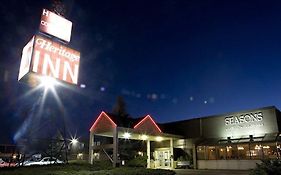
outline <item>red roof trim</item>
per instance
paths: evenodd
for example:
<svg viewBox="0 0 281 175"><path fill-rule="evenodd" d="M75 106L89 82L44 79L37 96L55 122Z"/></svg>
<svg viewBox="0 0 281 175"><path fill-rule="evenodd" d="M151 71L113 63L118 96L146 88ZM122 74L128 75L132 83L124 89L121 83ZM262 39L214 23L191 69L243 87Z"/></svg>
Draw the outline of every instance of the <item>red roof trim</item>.
<svg viewBox="0 0 281 175"><path fill-rule="evenodd" d="M134 129L138 127L138 125L139 127L141 123L142 124L145 120L150 119L159 132L163 132L161 130L156 123L152 118L150 115L148 115L144 118L138 123L134 126Z"/></svg>
<svg viewBox="0 0 281 175"><path fill-rule="evenodd" d="M102 117L103 116L107 117L111 123L112 123L114 127L118 127L117 126L111 118L103 111L102 111L99 116L95 121L91 127L89 131L90 131L96 126L98 122Z"/></svg>

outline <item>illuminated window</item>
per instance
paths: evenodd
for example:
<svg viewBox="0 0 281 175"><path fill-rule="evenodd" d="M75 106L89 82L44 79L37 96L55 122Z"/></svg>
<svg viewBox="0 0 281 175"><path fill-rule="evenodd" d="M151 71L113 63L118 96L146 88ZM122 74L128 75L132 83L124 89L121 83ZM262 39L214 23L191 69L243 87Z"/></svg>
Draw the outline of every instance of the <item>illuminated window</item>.
<svg viewBox="0 0 281 175"><path fill-rule="evenodd" d="M264 158L266 158L273 159L278 157L277 147L278 145L276 147L276 143L263 143L262 145L262 149L264 154Z"/></svg>
<svg viewBox="0 0 281 175"><path fill-rule="evenodd" d="M217 146L218 158L219 159L226 159L226 150L227 152L226 147L222 146L218 147Z"/></svg>
<svg viewBox="0 0 281 175"><path fill-rule="evenodd" d="M229 160L243 159L245 160L250 159L254 159L258 160L266 158L269 159L275 159L281 156L281 147L279 144L273 143L263 143L251 142L253 143L233 144L225 146L224 145L216 146L198 146L197 149L197 159L200 160L217 160L215 159L222 160L226 159Z"/></svg>
<svg viewBox="0 0 281 175"><path fill-rule="evenodd" d="M262 159L263 157L263 148L261 144L257 143L252 143L250 146L251 159Z"/></svg>
<svg viewBox="0 0 281 175"><path fill-rule="evenodd" d="M241 144L237 145L238 154L238 158L241 159L250 159L250 157L249 144Z"/></svg>
<svg viewBox="0 0 281 175"><path fill-rule="evenodd" d="M226 158L229 159L237 159L238 157L238 150L236 145L228 145L230 146L226 146Z"/></svg>
<svg viewBox="0 0 281 175"><path fill-rule="evenodd" d="M216 158L216 151L215 146L207 146L207 156L208 160L215 160Z"/></svg>
<svg viewBox="0 0 281 175"><path fill-rule="evenodd" d="M197 149L197 156L198 160L205 160L205 146L198 146Z"/></svg>

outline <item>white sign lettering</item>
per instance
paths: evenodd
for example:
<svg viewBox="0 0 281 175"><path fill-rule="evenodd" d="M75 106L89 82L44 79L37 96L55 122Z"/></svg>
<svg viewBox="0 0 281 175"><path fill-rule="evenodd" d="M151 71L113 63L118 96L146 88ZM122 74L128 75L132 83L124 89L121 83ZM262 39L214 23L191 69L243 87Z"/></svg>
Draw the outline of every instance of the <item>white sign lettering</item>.
<svg viewBox="0 0 281 175"><path fill-rule="evenodd" d="M255 122L259 122L263 120L263 113L261 112L258 112L254 113L249 113L243 114L236 116L231 116L225 117L225 125L235 125L239 124Z"/></svg>

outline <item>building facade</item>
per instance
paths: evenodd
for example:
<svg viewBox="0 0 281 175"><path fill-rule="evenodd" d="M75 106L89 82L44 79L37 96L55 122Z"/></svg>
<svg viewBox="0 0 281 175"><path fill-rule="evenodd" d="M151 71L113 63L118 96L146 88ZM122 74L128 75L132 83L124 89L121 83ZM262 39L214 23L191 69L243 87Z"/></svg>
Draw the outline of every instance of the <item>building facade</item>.
<svg viewBox="0 0 281 175"><path fill-rule="evenodd" d="M193 168L204 169L250 169L255 167L262 159L267 158L273 159L280 157L280 111L273 106L257 109L206 117L160 124L156 124L150 116L137 120L134 126L119 127L114 121L111 116L107 116L107 122L105 118L105 123L111 122L113 128L119 130L107 135L114 136L115 132L115 144L116 162L118 162L118 139L124 139L124 131L130 133L131 137L126 139L142 140L147 143L146 149L146 154L148 158L147 163L147 168L176 168L179 162L183 162L183 156L186 161L191 162ZM93 128L100 123L97 119L90 131L91 135L90 142L90 162L93 163L93 157L96 144L93 140L93 135L105 135ZM146 139L141 137L146 132Z"/></svg>

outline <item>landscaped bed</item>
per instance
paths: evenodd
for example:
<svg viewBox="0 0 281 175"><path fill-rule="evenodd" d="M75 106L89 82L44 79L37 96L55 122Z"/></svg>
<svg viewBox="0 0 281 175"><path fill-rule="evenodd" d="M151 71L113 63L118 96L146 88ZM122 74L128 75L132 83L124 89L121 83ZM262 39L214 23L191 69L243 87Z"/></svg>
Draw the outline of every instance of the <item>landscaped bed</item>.
<svg viewBox="0 0 281 175"><path fill-rule="evenodd" d="M92 165L85 163L68 163L70 164L60 165L38 166L29 167L7 168L0 169L0 174L3 175L174 175L175 173L174 171L168 170L150 169L129 167L111 168L111 165L104 164L100 164Z"/></svg>

